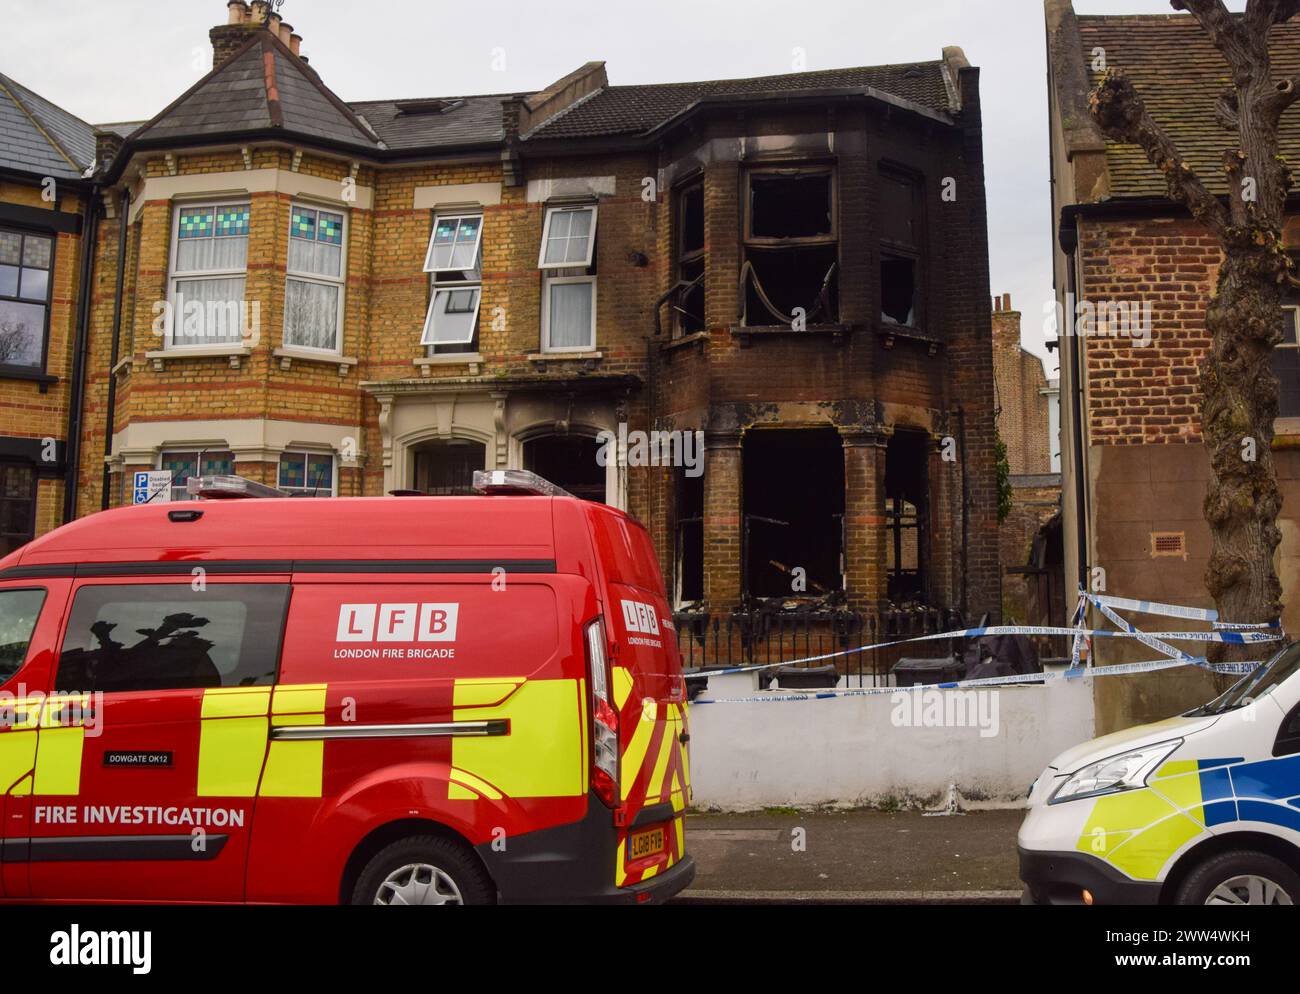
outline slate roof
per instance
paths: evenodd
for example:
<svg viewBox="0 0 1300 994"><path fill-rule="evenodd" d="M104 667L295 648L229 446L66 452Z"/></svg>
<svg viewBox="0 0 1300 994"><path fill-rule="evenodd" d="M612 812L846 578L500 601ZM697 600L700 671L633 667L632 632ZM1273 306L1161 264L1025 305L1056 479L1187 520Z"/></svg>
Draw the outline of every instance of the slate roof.
<svg viewBox="0 0 1300 994"><path fill-rule="evenodd" d="M6 76L0 74L0 168L63 179L79 179L93 161L95 153L94 128Z"/></svg>
<svg viewBox="0 0 1300 994"><path fill-rule="evenodd" d="M713 98L742 98L804 90L875 88L946 115L950 110L947 88L944 81L941 61L826 70L739 79L605 87L535 128L528 138L570 138L647 133L698 101Z"/></svg>
<svg viewBox="0 0 1300 994"><path fill-rule="evenodd" d="M318 75L267 30L253 31L244 46L131 136L132 140L186 139L240 132L275 129L301 135L317 137L370 150L382 147L380 141L366 129L355 113L325 86Z"/></svg>
<svg viewBox="0 0 1300 994"><path fill-rule="evenodd" d="M1220 165L1223 151L1232 145L1232 135L1216 122L1214 108L1219 92L1230 83L1229 71L1216 47L1191 15L1107 16L1079 15L1078 22L1083 59L1090 72L1090 86L1095 86L1104 74L1091 70L1093 49L1104 48L1108 65L1123 68L1142 96L1152 116L1164 127L1206 184L1214 192L1227 193L1226 181ZM1167 196L1166 183L1138 146L1106 142L1106 155L1112 198ZM1270 38L1275 80L1300 74L1300 20L1275 27ZM1283 154L1293 161L1300 161L1300 108L1293 107L1282 117L1281 134Z"/></svg>
<svg viewBox="0 0 1300 994"><path fill-rule="evenodd" d="M503 141L502 104L511 94L354 102L348 105L376 132L387 147L398 150L415 148L489 144ZM403 111L402 107L431 103L437 100L445 101L447 109L421 112Z"/></svg>

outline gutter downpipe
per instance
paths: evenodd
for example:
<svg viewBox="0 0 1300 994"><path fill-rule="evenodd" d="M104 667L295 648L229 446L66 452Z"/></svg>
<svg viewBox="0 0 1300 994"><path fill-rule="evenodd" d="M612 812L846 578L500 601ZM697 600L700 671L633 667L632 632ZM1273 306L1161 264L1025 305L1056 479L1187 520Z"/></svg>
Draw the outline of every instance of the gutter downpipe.
<svg viewBox="0 0 1300 994"><path fill-rule="evenodd" d="M1075 527L1077 543L1078 582L1086 590L1088 585L1088 521L1084 429L1085 407L1081 380L1080 337L1070 328L1058 329L1058 337L1064 337L1068 345L1069 357L1071 403L1073 411L1071 441L1073 452L1076 516ZM1072 305L1078 298L1077 251L1078 239L1077 220L1071 211L1063 214L1059 235L1060 245L1066 259L1067 302ZM1070 323L1074 316L1068 308L1063 308L1063 320Z"/></svg>
<svg viewBox="0 0 1300 994"><path fill-rule="evenodd" d="M116 368L119 358L121 321L128 228L128 217L131 200L130 191L123 189L119 205L119 239L116 280L115 284L109 376L106 404L106 415L104 449L104 463L101 488L101 510L108 510L110 503L110 489L111 475L109 462L112 452L115 416L116 380Z"/></svg>
<svg viewBox="0 0 1300 994"><path fill-rule="evenodd" d="M88 362L89 319L94 269L94 256L100 207L100 183L91 183L88 198L79 269L79 295L76 323L76 339L74 345L65 451L64 492L62 522L66 524L75 517L77 504L86 373Z"/></svg>

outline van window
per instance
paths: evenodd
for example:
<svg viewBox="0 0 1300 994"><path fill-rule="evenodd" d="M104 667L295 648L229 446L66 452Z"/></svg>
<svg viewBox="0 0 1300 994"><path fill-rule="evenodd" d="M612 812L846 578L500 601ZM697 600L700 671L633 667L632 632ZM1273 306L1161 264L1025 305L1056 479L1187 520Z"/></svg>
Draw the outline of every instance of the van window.
<svg viewBox="0 0 1300 994"><path fill-rule="evenodd" d="M1241 707L1270 693L1283 682L1300 672L1300 642L1295 642L1280 651L1270 659L1245 676L1219 697L1208 703L1187 713L1188 717L1219 714Z"/></svg>
<svg viewBox="0 0 1300 994"><path fill-rule="evenodd" d="M0 684L16 674L24 662L30 641L46 595L45 589L10 589L0 591Z"/></svg>
<svg viewBox="0 0 1300 994"><path fill-rule="evenodd" d="M93 585L81 588L76 594L58 666L56 690L73 692L109 692L265 685L274 683L289 586L279 584L209 584L205 590L193 591L188 584Z"/></svg>
<svg viewBox="0 0 1300 994"><path fill-rule="evenodd" d="M1300 704L1297 704L1291 711L1280 726L1273 751L1275 757L1300 753Z"/></svg>

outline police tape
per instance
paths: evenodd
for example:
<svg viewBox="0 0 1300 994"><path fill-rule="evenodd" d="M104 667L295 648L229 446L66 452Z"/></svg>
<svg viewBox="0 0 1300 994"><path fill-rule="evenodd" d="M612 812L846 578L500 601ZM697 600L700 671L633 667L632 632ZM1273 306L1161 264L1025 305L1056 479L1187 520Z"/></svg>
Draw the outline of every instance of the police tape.
<svg viewBox="0 0 1300 994"><path fill-rule="evenodd" d="M1141 641L1185 640L1240 645L1282 641L1286 637L1283 633L1222 631L1202 632L1169 632L1149 633L1066 627L1001 625L969 628L863 645L789 660L700 671L699 675L709 676L753 672L827 660L919 642L1002 635L1053 635L1093 637L1133 638ZM1174 650L1183 661L1190 662L1196 658Z"/></svg>
<svg viewBox="0 0 1300 994"><path fill-rule="evenodd" d="M1118 676L1192 665L1218 674L1245 675L1258 666L1259 662L1210 663L1206 657L1194 656L1168 642L1187 641L1241 645L1285 641L1279 620L1264 624L1239 624L1219 621L1217 610L1094 594L1081 590L1073 615L1074 627L1032 626L983 626L860 646L778 662L700 671L698 675L709 676L763 671L828 660L880 649L920 642L999 635L1072 635L1070 666L1066 670L908 686L826 690L811 694L766 694L760 697L698 700L693 703L735 703L747 701L814 700L850 696L868 696L914 689L945 689L1046 682L1056 679L1074 679L1089 676ZM1083 642L1094 637L1132 638L1166 656L1162 659L1100 667L1079 665ZM1214 630L1144 633L1116 612L1122 610L1210 623ZM1089 603L1121 630L1085 629L1083 625Z"/></svg>
<svg viewBox="0 0 1300 994"><path fill-rule="evenodd" d="M723 698L702 698L691 701L691 705L754 703L773 703L901 694L910 692L936 690L955 690L1023 684L1044 684L1056 680L1070 680L1100 677L1129 675L1194 665L1196 661L1186 661L1178 659L1161 659L1097 667L1077 667L1066 670L925 684L860 688L830 689L807 693L795 693L775 692L745 697ZM1248 673L1259 665L1258 661L1208 665L1242 668L1222 671ZM718 671L699 674L709 676L716 675Z"/></svg>

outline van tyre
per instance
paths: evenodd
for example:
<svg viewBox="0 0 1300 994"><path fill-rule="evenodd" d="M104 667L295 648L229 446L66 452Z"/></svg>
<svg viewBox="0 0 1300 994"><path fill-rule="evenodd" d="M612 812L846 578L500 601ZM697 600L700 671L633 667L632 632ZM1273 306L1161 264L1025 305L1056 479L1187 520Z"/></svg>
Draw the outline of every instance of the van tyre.
<svg viewBox="0 0 1300 994"><path fill-rule="evenodd" d="M1185 905L1236 904L1300 905L1300 875L1284 862L1270 855L1255 851L1230 851L1210 858L1190 872L1176 892L1175 903Z"/></svg>
<svg viewBox="0 0 1300 994"><path fill-rule="evenodd" d="M423 835L400 839L384 847L369 860L358 879L352 895L352 903L360 905L383 904L434 904L485 905L495 903L495 888L476 855L463 845L439 836Z"/></svg>

